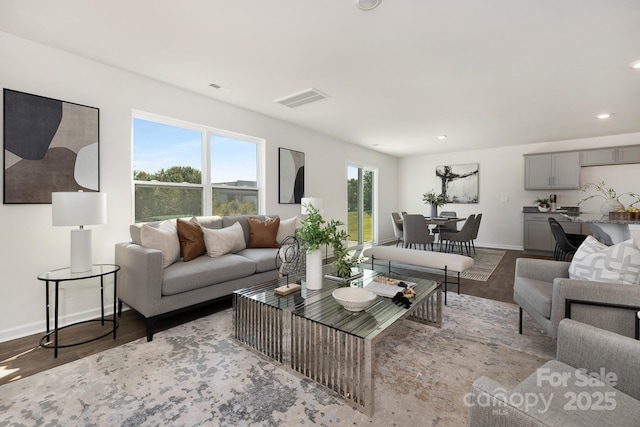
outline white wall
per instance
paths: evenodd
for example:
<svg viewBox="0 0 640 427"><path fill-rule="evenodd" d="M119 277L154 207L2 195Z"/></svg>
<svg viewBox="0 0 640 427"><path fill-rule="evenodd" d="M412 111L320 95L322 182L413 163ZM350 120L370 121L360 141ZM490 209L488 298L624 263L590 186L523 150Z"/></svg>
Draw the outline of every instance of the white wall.
<svg viewBox="0 0 640 427"><path fill-rule="evenodd" d="M546 196L552 191L524 191L524 159L523 154L562 151L621 145L640 144L640 134L631 134L524 145L509 147L436 155L427 155L400 159L398 168L399 178L399 209L412 213L429 213L429 206L422 203L422 194L431 188L438 189L435 173L436 166L475 163L479 163L479 204L452 204L444 206L444 210L455 210L460 217L476 213L484 213L477 242L481 246L520 250L523 246L523 225L522 206L535 206L534 200L539 197ZM581 169L581 184L605 181L620 193L632 191L640 194L640 164L629 165L586 167ZM558 205L573 206L586 195L575 190L553 191L558 197ZM592 200L581 205L582 212L598 213L601 200ZM623 204L628 205L632 200L623 197ZM508 198L508 202L501 202L502 197Z"/></svg>
<svg viewBox="0 0 640 427"><path fill-rule="evenodd" d="M139 110L266 139L266 212L286 218L299 214L300 205L278 205L277 176L278 146L306 152L306 195L324 198L325 217L346 220L346 166L348 161L378 169L380 217L387 218L397 203L397 159L211 99L0 32L0 55L3 59L0 69L1 87L100 108L100 146L101 190L108 194L108 225L93 226L94 262L113 263L113 247L116 242L129 240L128 226L132 220L131 139L131 124L132 110ZM0 210L0 228L2 238L0 320L0 342L44 330L45 324L45 300L44 283L36 280L37 273L69 265L69 227L51 227L51 205L1 205ZM68 320L95 316L99 301L99 293L95 282L67 284L62 292L61 315ZM380 221L380 235L390 237L394 234L389 221ZM113 291L109 282L108 294Z"/></svg>

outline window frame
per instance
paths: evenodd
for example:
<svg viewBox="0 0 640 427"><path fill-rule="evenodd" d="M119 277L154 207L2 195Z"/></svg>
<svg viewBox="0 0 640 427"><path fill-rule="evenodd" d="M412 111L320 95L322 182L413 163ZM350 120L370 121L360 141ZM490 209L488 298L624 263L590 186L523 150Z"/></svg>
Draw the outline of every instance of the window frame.
<svg viewBox="0 0 640 427"><path fill-rule="evenodd" d="M256 144L256 189L258 202L257 214L265 215L265 197L264 184L265 180L264 171L265 147L266 143L265 139L217 128L137 110L132 110L131 129L131 164L130 171L132 204L131 205L131 216L135 222L135 211L136 205L135 192L136 186L156 188L163 187L192 188L199 188L202 193L202 204L201 211L203 216L212 216L213 192L214 187L219 188L230 188L224 186L214 185L211 181L211 135L235 139ZM201 133L201 163L200 168L202 181L200 184L133 180L134 166L134 149L135 145L134 134L134 123L137 119L180 128Z"/></svg>

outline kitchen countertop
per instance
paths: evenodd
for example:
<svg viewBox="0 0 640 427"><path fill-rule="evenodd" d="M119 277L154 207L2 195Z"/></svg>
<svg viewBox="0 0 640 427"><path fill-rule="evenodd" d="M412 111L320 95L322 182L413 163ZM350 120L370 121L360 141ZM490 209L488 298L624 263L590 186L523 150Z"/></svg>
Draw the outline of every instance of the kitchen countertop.
<svg viewBox="0 0 640 427"><path fill-rule="evenodd" d="M634 220L613 220L609 219L609 216L603 216L600 214L590 214L582 213L577 216L573 216L566 214L563 215L571 221L574 222L592 223L603 224L640 224L640 221Z"/></svg>
<svg viewBox="0 0 640 427"><path fill-rule="evenodd" d="M523 213L533 213L556 214L579 214L579 207L561 207L554 211L543 212L539 211L538 206L523 206Z"/></svg>

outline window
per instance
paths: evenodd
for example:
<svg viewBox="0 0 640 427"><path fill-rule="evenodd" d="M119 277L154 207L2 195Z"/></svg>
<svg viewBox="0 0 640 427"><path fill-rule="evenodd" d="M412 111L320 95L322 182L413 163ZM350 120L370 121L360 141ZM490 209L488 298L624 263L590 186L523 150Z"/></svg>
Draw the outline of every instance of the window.
<svg viewBox="0 0 640 427"><path fill-rule="evenodd" d="M349 237L349 245L351 246L374 242L374 171L358 167L348 166L347 171L347 188L348 200L347 225Z"/></svg>
<svg viewBox="0 0 640 427"><path fill-rule="evenodd" d="M212 215L258 214L259 210L259 188L258 173L259 155L263 140L200 126L138 114L133 118L133 166L135 221L142 222L189 216Z"/></svg>

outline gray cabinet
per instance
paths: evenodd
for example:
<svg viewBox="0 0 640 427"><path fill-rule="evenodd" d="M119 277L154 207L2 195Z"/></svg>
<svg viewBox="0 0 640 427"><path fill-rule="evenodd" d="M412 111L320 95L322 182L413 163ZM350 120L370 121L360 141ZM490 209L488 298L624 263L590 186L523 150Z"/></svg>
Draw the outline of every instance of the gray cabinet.
<svg viewBox="0 0 640 427"><path fill-rule="evenodd" d="M630 146L628 147L621 147L617 148L617 163L640 163L640 146Z"/></svg>
<svg viewBox="0 0 640 427"><path fill-rule="evenodd" d="M580 152L580 160L581 166L588 166L609 165L631 163L640 163L640 146L636 145L630 146L614 147L599 149L584 150Z"/></svg>
<svg viewBox="0 0 640 427"><path fill-rule="evenodd" d="M553 256L556 242L552 234L548 220L549 216L555 218L562 226L565 232L571 234L581 234L581 223L573 223L559 214L550 212L551 213L524 213L524 253L529 254Z"/></svg>
<svg viewBox="0 0 640 427"><path fill-rule="evenodd" d="M581 166L587 166L601 165L614 164L616 161L616 148L606 148L608 149L587 150L581 152Z"/></svg>
<svg viewBox="0 0 640 427"><path fill-rule="evenodd" d="M534 155L525 155L525 189L529 190L550 189L576 189L580 187L580 152L569 152L538 154Z"/></svg>

